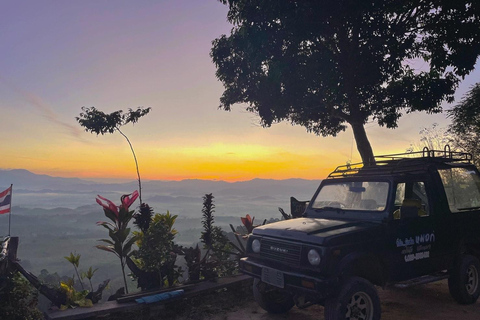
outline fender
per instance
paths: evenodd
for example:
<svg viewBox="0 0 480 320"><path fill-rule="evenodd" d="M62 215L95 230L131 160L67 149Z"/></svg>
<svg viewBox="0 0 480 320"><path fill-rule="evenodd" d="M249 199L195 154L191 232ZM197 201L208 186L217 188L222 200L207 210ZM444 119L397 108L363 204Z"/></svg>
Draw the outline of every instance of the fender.
<svg viewBox="0 0 480 320"><path fill-rule="evenodd" d="M480 258L480 235L475 235L470 233L464 237L463 237L459 243L459 246L457 250L457 257L462 254L467 253L467 254L471 254ZM457 259L456 257L455 260Z"/></svg>
<svg viewBox="0 0 480 320"><path fill-rule="evenodd" d="M383 286L386 282L385 271L385 267L380 258L371 252L353 252L343 257L338 266L336 271L339 278L343 278L353 276L359 276L364 278L376 285Z"/></svg>

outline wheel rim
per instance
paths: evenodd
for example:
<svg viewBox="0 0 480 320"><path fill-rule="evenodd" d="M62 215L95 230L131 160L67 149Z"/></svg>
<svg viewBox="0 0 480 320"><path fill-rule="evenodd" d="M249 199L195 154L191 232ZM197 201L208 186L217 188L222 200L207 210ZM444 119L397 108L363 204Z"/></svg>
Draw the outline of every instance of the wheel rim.
<svg viewBox="0 0 480 320"><path fill-rule="evenodd" d="M477 268L473 265L470 265L468 269L467 270L466 284L465 284L468 294L473 295L477 290L479 283L479 277Z"/></svg>
<svg viewBox="0 0 480 320"><path fill-rule="evenodd" d="M345 318L351 320L373 320L373 303L369 295L364 292L358 292L353 294L347 306L346 314Z"/></svg>

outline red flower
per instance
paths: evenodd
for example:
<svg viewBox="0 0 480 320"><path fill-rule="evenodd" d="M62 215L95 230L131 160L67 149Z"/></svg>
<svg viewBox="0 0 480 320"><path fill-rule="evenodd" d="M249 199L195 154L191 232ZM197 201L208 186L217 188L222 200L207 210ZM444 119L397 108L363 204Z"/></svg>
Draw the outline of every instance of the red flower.
<svg viewBox="0 0 480 320"><path fill-rule="evenodd" d="M118 217L119 214L117 206L111 201L97 194L98 198L96 198L96 202L100 205L106 210L112 211Z"/></svg>
<svg viewBox="0 0 480 320"><path fill-rule="evenodd" d="M253 224L254 218L252 219L248 213L245 218L243 217L241 217L241 220L243 224L246 228L248 233L250 233L252 232L254 228Z"/></svg>
<svg viewBox="0 0 480 320"><path fill-rule="evenodd" d="M133 193L125 195L124 194L121 198L122 205L121 206L127 210L129 209L129 208L138 197L140 195L136 189Z"/></svg>

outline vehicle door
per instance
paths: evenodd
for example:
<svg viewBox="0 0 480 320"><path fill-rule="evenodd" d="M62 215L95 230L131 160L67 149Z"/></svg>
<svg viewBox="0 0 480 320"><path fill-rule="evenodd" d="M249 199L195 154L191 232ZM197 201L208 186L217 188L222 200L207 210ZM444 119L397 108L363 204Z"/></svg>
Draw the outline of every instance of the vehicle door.
<svg viewBox="0 0 480 320"><path fill-rule="evenodd" d="M426 179L398 181L395 186L395 201L388 225L388 237L387 254L389 257L387 264L389 265L391 281L400 281L417 277L435 271L435 265L434 260L438 258L438 254L436 246L436 217L431 207L431 201L432 195L429 181Z"/></svg>
<svg viewBox="0 0 480 320"><path fill-rule="evenodd" d="M453 265L456 255L463 250L461 247L466 244L480 244L480 177L477 170L471 166L462 167L446 166L438 170L441 181L439 185L443 186L444 196L446 199L442 205L439 226L444 227L444 236L440 237L437 236L437 241L443 251L443 259L446 269Z"/></svg>

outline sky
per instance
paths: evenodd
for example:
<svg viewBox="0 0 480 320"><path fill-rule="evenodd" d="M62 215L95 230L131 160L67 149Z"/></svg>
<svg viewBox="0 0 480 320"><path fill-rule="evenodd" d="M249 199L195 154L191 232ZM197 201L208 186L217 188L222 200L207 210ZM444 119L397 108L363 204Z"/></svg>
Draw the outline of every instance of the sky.
<svg viewBox="0 0 480 320"><path fill-rule="evenodd" d="M226 20L227 7L215 0L113 1L98 0L66 1L3 1L0 16L0 134L2 138L0 169L26 169L38 174L99 180L136 178L135 164L126 140L118 133L100 136L83 131L75 119L84 107L95 107L105 112L141 107L152 107L151 112L134 125L127 125L121 129L131 140L138 159L142 180L209 179L231 181L240 181L254 179L323 178L338 165L360 161L351 130L326 138L309 133L302 127L281 123L268 128L262 128L257 117L238 104L229 112L218 109L223 86L215 77L215 67L209 55L213 39L229 33L232 27ZM403 152L420 138L418 131L435 123L444 128L450 123L444 114L429 115L422 113L403 115L396 130L382 128L373 122L366 125L367 133L375 153L382 154ZM456 95L457 102L480 77L480 71L476 70L461 83Z"/></svg>

